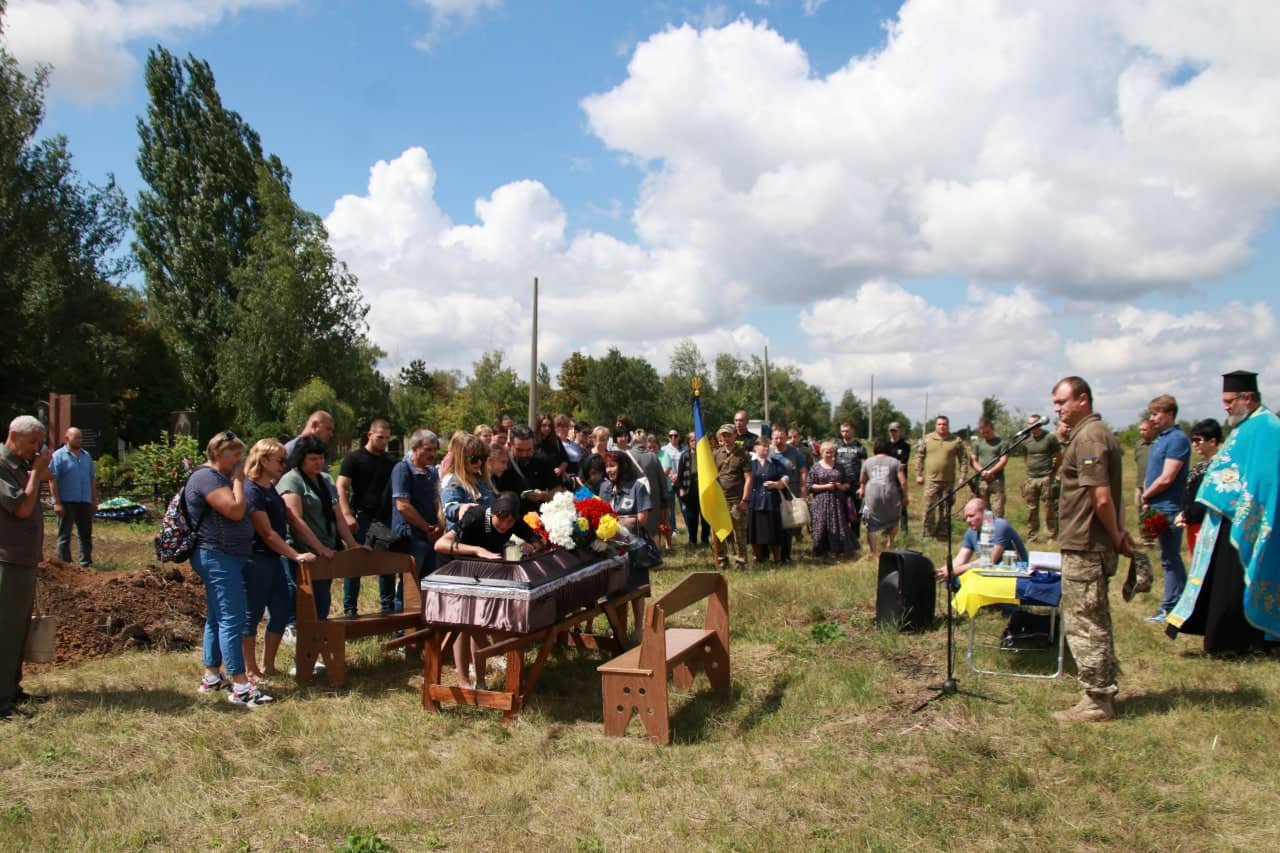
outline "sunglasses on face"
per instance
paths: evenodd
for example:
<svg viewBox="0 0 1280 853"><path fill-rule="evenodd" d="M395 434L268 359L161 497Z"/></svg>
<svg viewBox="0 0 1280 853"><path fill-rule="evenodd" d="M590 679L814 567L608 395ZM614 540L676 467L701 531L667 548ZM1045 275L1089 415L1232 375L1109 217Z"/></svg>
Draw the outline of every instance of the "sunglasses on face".
<svg viewBox="0 0 1280 853"><path fill-rule="evenodd" d="M474 464L483 462L486 457L482 455L473 455L468 457L469 463Z"/></svg>

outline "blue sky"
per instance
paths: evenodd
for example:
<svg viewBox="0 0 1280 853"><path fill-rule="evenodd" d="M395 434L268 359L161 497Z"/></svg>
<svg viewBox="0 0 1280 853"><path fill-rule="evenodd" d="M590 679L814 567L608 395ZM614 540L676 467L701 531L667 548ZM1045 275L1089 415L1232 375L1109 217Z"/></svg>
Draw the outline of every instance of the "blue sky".
<svg viewBox="0 0 1280 853"><path fill-rule="evenodd" d="M663 371L671 344L691 337L705 352L760 353L799 367L834 399L848 386L864 397L869 379L908 412L947 407L962 424L990 393L1025 411L1045 408L1048 384L1065 373L1085 374L1120 422L1156 393L1175 392L1190 417L1213 414L1216 373L1246 367L1280 373L1274 280L1280 269L1280 69L1265 36L1280 23L1268 6L1226 3L1205 21L1184 4L1148 4L1114 12L1067 2L999 6L965 0L912 0L904 4L779 0L732 3L522 3L499 0L387 0L377 3L270 0L10 0L6 37L19 61L54 65L45 132L66 134L81 173L92 180L113 171L132 198L137 192L135 121L146 110L141 65L156 42L211 63L225 104L240 113L292 170L297 201L326 218L336 251L362 279L389 371L413 357L464 370L483 351L497 347L524 366L529 280L540 275L544 292L542 354L553 367L574 349L598 354L611 345L647 356Z"/></svg>

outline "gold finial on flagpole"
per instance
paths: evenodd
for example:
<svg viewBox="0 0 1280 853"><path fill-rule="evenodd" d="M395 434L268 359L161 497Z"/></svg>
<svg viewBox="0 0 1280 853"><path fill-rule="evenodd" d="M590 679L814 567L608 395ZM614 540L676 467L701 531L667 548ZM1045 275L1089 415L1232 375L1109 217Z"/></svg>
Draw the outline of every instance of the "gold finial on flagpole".
<svg viewBox="0 0 1280 853"><path fill-rule="evenodd" d="M696 376L692 378L691 383L692 390L695 397L700 396L701 380L700 378Z"/></svg>

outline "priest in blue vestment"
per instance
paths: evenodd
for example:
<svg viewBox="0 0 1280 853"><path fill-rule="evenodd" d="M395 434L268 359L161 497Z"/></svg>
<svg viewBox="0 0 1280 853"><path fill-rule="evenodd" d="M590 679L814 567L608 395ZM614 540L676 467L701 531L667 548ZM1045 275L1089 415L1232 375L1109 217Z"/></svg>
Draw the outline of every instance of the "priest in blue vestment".
<svg viewBox="0 0 1280 853"><path fill-rule="evenodd" d="M1203 635L1205 651L1212 655L1236 655L1262 651L1266 640L1280 637L1280 548L1267 548L1280 504L1280 418L1262 405L1255 372L1236 371L1223 376L1223 403L1231 433L1205 472L1196 500L1208 509L1194 553L1185 590L1167 621L1167 632L1171 637L1181 633Z"/></svg>

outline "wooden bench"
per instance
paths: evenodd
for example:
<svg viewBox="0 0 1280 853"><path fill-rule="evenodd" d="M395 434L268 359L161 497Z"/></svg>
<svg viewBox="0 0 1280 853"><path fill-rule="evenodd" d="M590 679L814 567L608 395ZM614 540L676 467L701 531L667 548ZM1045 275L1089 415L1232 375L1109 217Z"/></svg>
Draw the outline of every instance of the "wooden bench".
<svg viewBox="0 0 1280 853"><path fill-rule="evenodd" d="M331 687L341 687L345 681L345 648L346 640L417 629L424 623L421 593L414 558L408 554L355 549L336 553L331 559L319 558L312 562L298 564L296 602L297 625L296 662L296 682L303 687L311 682L316 659L323 659L328 682ZM402 575L404 590L404 610L396 613L333 617L321 621L317 616L313 584L319 580L376 576L386 574Z"/></svg>
<svg viewBox="0 0 1280 853"><path fill-rule="evenodd" d="M728 589L724 576L717 572L699 572L687 576L671 590L648 606L645 614L643 639L640 645L598 667L601 674L605 733L610 736L623 736L633 714L639 714L649 738L658 743L670 742L670 715L667 684L669 677L679 689L686 690L692 686L695 668L703 668L715 690L727 691L730 685ZM709 599L702 629L666 628L666 618L705 598Z"/></svg>

